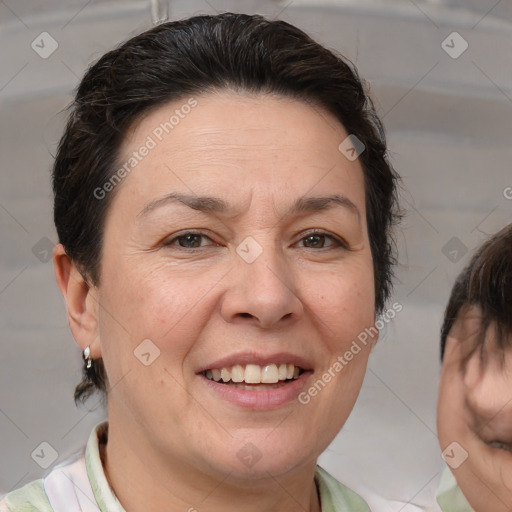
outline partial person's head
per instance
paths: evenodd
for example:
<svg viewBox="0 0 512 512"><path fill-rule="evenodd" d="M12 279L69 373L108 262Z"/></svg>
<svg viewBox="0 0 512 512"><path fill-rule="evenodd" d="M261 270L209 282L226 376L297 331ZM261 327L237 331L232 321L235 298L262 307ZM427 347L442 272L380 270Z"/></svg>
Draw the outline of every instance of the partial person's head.
<svg viewBox="0 0 512 512"><path fill-rule="evenodd" d="M445 458L464 494L476 512L509 512L512 508L512 224L493 236L480 247L455 283L446 309L441 335L442 376L439 390L437 427L441 448L445 451Z"/></svg>
<svg viewBox="0 0 512 512"><path fill-rule="evenodd" d="M388 162L383 129L353 66L286 22L230 13L162 24L136 37L105 55L89 69L79 86L54 167L55 219L60 244L53 252L58 281L67 303L71 330L81 350L89 346L94 363L75 392L78 401L97 390L107 393L108 416L132 432L141 432L159 453L210 472L255 471L241 466L236 454L250 440L266 460L254 468L279 474L317 457L344 424L359 393L376 330L355 348L358 336L373 326L390 293L394 246L390 230L398 216L396 197L397 176ZM300 391L311 399L298 401Z"/></svg>

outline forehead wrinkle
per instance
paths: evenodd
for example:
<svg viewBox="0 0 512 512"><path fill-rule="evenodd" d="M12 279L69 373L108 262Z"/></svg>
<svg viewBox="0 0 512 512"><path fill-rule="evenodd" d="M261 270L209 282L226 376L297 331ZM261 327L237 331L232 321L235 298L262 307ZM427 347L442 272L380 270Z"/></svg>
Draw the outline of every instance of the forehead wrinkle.
<svg viewBox="0 0 512 512"><path fill-rule="evenodd" d="M200 144L195 145L186 150L192 153L199 153L215 151L227 151L231 150L240 151L259 151L264 150L271 153L280 153L285 149L292 148L296 150L298 146L298 143L290 144L284 144L280 143L279 145L272 141L260 143L232 143L222 142L212 143L204 141Z"/></svg>
<svg viewBox="0 0 512 512"><path fill-rule="evenodd" d="M274 152L280 152L286 148L300 149L304 147L304 141L295 139L295 138L290 141L283 141L281 136L278 141L274 136L269 135L275 126L271 125L241 128L235 129L198 128L191 134L192 146L187 151L199 152L203 151L216 150L243 149L267 149ZM241 133L253 133L256 137L247 141L239 142L229 140L235 137L239 137ZM261 134L268 135L269 140L261 142L257 142ZM320 154L324 154L316 148L316 144L312 144L312 147L308 150Z"/></svg>

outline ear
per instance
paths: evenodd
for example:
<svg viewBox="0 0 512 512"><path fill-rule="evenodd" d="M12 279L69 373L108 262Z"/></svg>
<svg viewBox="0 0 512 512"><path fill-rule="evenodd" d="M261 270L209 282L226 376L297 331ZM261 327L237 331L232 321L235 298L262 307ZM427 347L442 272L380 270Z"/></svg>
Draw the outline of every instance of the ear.
<svg viewBox="0 0 512 512"><path fill-rule="evenodd" d="M53 262L57 283L66 303L68 320L74 338L78 346L83 350L90 345L91 357L96 359L101 357L101 350L98 333L98 310L97 289L86 282L74 263L67 254L62 244L57 244L53 251Z"/></svg>

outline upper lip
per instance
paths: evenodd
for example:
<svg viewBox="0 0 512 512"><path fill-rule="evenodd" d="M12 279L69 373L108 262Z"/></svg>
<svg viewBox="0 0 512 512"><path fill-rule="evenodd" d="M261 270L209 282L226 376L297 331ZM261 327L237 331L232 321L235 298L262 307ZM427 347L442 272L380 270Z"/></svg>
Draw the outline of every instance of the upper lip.
<svg viewBox="0 0 512 512"><path fill-rule="evenodd" d="M247 364L254 364L262 366L274 363L277 364L293 364L305 370L312 370L311 364L304 358L295 354L282 352L271 354L264 354L253 352L242 352L244 353L233 354L201 366L197 371L198 375L206 370L228 368L238 364L242 365Z"/></svg>

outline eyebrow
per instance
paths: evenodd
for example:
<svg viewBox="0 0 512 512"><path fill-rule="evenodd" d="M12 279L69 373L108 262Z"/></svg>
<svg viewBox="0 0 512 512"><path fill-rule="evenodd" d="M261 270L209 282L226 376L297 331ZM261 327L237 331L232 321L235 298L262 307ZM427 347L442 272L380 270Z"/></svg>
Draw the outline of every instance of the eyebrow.
<svg viewBox="0 0 512 512"><path fill-rule="evenodd" d="M150 202L139 212L138 217L143 217L155 210L166 205L175 203L182 204L192 209L213 215L218 214L227 214L235 209L226 202L219 198L208 196L201 196L182 194L173 192L163 197ZM342 207L347 209L357 216L360 221L361 213L355 204L348 197L338 194L333 195L314 197L300 197L290 206L283 216L284 217L301 214L313 213L330 209L334 207Z"/></svg>

